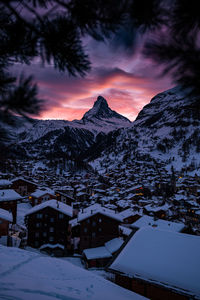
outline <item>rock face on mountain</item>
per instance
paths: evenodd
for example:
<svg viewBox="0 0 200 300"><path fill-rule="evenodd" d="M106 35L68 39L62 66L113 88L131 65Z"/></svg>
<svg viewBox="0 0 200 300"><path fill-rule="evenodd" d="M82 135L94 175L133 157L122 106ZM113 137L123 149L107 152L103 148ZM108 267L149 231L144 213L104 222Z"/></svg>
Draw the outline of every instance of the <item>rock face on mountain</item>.
<svg viewBox="0 0 200 300"><path fill-rule="evenodd" d="M98 96L97 100L96 100L92 109L85 113L82 119L83 120L86 122L87 121L91 121L91 120L95 121L95 119L101 120L105 120L105 119L109 120L109 119L114 121L112 122L116 122L118 120L125 122L125 124L130 123L131 123L127 118L110 109L106 100L102 96ZM119 124L121 124L120 122Z"/></svg>

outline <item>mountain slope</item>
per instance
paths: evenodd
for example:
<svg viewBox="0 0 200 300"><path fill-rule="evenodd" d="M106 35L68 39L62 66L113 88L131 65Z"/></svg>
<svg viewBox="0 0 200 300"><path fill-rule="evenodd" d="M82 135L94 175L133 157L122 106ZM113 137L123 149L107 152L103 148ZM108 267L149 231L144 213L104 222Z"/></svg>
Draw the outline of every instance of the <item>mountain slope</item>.
<svg viewBox="0 0 200 300"><path fill-rule="evenodd" d="M101 153L101 157L94 162L96 164L101 161L102 168L106 169L109 165L114 167L117 162L124 163L124 165L130 164L136 160L152 162L159 162L163 164L168 168L172 166L177 169L190 166L191 169L200 167L200 106L199 99L190 96L183 92L180 88L176 87L155 96L148 105L146 105L138 115L131 127L124 129L120 129L119 133L113 141L110 147ZM107 164L105 167L104 160Z"/></svg>

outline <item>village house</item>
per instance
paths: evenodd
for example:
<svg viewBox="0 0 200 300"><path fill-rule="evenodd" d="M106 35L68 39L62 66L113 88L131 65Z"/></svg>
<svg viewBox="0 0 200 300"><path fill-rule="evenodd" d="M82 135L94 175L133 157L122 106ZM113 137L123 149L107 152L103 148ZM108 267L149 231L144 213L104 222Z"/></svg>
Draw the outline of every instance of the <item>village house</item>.
<svg viewBox="0 0 200 300"><path fill-rule="evenodd" d="M3 189L5 190L0 190L0 208L1 208L10 212L12 212L13 219L13 223L16 223L17 213L17 203L20 202L21 202L22 198L19 194L12 189Z"/></svg>
<svg viewBox="0 0 200 300"><path fill-rule="evenodd" d="M82 257L83 260L86 268L104 268L109 262L112 258L117 252L120 248L124 242L122 238L115 238L105 243L104 246L93 248L91 248L83 250Z"/></svg>
<svg viewBox="0 0 200 300"><path fill-rule="evenodd" d="M37 186L36 184L30 181L20 177L21 178L16 178L13 180L12 181L12 189L13 189L22 196L26 196L32 193L36 190Z"/></svg>
<svg viewBox="0 0 200 300"><path fill-rule="evenodd" d="M42 203L51 199L55 199L56 197L54 193L54 191L43 190L39 190L39 189L37 190L33 193L29 195L29 201L32 206L34 206Z"/></svg>
<svg viewBox="0 0 200 300"><path fill-rule="evenodd" d="M43 203L35 206L26 213L25 218L25 222L27 226L28 234L27 244L34 248L38 248L43 247L40 249L44 250L45 246L54 250L56 245L57 249L59 244L62 250L64 246L65 253L69 252L71 247L70 240L70 235L68 225L69 221L72 217L72 207L53 199L53 200L46 201Z"/></svg>
<svg viewBox="0 0 200 300"><path fill-rule="evenodd" d="M57 190L55 191L56 197L57 200L62 202L70 206L76 201L69 195L67 191L63 190Z"/></svg>
<svg viewBox="0 0 200 300"><path fill-rule="evenodd" d="M80 249L81 253L84 249L98 247L104 245L104 243L110 240L119 236L119 232L118 225L122 222L122 218L118 216L115 212L109 209L99 206L97 207L89 207L83 212L78 214L78 221L80 224Z"/></svg>
<svg viewBox="0 0 200 300"><path fill-rule="evenodd" d="M123 287L140 294L152 300L188 300L200 298L200 287L199 283L200 275L200 238L196 236L174 232L158 230L153 228L143 228L132 235L119 254L109 266L107 270L113 274L113 279L115 283Z"/></svg>

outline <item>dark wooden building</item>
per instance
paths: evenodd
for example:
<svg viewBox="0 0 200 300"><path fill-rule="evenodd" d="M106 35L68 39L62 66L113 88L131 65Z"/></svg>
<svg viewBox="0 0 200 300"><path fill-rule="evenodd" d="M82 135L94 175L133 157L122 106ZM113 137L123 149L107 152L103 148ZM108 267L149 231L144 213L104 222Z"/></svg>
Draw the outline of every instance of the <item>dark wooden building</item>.
<svg viewBox="0 0 200 300"><path fill-rule="evenodd" d="M114 238L119 236L119 228L118 230L119 225L123 220L114 212L111 213L110 210L102 209L81 214L78 217L78 221L80 224L80 250L81 252L85 249L98 247L104 245L104 243Z"/></svg>
<svg viewBox="0 0 200 300"><path fill-rule="evenodd" d="M30 194L29 199L30 204L33 206L39 205L40 204L46 201L53 199L55 199L56 196L52 193L52 194L49 192L45 190L36 190L34 193Z"/></svg>
<svg viewBox="0 0 200 300"><path fill-rule="evenodd" d="M36 184L30 181L23 178L17 178L13 180L12 181L12 189L13 189L22 196L26 196L32 193L36 190L37 186Z"/></svg>
<svg viewBox="0 0 200 300"><path fill-rule="evenodd" d="M34 248L39 248L42 246L43 250L45 245L57 245L55 244L63 245L66 253L70 251L70 234L68 225L69 221L72 217L72 209L71 207L56 200L50 200L34 207L26 214L25 219L28 231L28 237L27 244Z"/></svg>
<svg viewBox="0 0 200 300"><path fill-rule="evenodd" d="M56 190L56 198L57 200L62 202L70 206L73 205L71 204L75 202L75 201L66 191Z"/></svg>

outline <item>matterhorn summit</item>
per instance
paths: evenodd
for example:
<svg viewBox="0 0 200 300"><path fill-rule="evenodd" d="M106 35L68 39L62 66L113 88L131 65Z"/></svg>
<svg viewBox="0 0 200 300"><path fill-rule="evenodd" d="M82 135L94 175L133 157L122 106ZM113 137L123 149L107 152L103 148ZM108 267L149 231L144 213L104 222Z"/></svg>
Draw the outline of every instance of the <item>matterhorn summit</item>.
<svg viewBox="0 0 200 300"><path fill-rule="evenodd" d="M120 121L124 121L126 123L130 123L130 121L125 117L110 109L107 102L105 98L101 96L98 96L97 100L94 103L93 107L89 111L85 113L82 119L82 120L86 121L87 120L89 121L97 119L100 120L104 120L109 119L111 122L113 118L113 122L115 123L120 120Z"/></svg>

